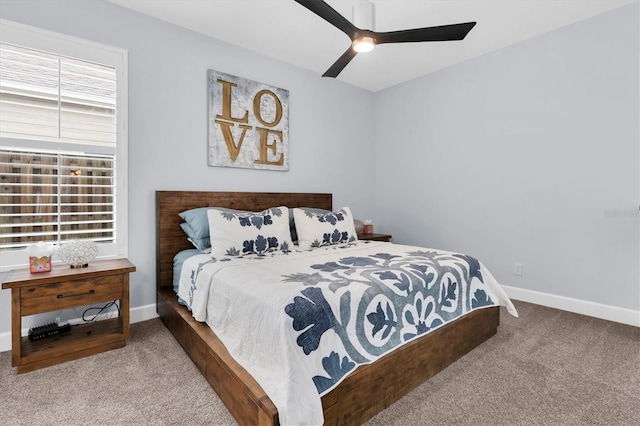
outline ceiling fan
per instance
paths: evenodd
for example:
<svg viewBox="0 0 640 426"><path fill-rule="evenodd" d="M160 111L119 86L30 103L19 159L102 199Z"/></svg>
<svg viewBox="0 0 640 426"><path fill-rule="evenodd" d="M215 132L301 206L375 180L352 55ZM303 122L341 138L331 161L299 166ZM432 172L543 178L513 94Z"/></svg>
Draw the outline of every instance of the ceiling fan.
<svg viewBox="0 0 640 426"><path fill-rule="evenodd" d="M374 4L367 0L359 0L353 8L354 23L351 22L322 0L294 0L346 34L351 39L352 44L334 64L322 76L336 78L350 61L360 52L366 52L372 50L377 44L437 41L463 40L468 32L475 26L476 22L470 22L457 24L384 32L376 32L373 25L375 12Z"/></svg>

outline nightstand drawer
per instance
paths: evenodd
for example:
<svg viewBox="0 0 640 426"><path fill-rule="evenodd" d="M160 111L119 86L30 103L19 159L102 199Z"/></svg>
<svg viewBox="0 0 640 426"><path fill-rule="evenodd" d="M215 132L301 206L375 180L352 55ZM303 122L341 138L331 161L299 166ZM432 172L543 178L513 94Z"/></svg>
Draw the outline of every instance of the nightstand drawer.
<svg viewBox="0 0 640 426"><path fill-rule="evenodd" d="M22 316L48 311L59 310L123 298L122 274L116 275L99 277L92 279L84 279L58 282L45 285L27 287L21 288L21 312Z"/></svg>

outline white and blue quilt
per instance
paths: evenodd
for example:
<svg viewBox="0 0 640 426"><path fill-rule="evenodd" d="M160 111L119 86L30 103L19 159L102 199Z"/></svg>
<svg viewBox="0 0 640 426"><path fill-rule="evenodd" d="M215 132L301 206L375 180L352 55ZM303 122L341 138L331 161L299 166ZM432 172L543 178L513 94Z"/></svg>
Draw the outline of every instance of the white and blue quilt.
<svg viewBox="0 0 640 426"><path fill-rule="evenodd" d="M514 306L488 270L477 260L467 255L424 248L372 241L358 242L319 248L312 250L217 260L205 255L194 256L183 264L178 296L189 304L195 319L206 322L223 342L231 354L260 384L278 409L281 425L323 424L323 415L320 397L331 390L359 366L373 362L397 347L477 309L501 305L517 317Z"/></svg>

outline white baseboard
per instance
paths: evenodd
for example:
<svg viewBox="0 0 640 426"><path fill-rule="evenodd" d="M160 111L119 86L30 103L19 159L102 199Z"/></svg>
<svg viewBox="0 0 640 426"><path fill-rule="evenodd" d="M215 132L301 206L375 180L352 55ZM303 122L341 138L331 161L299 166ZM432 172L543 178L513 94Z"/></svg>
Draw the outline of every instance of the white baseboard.
<svg viewBox="0 0 640 426"><path fill-rule="evenodd" d="M147 305L137 307L130 309L130 323L135 323L140 322L159 317L156 311L156 303Z"/></svg>
<svg viewBox="0 0 640 426"><path fill-rule="evenodd" d="M156 303L130 309L130 322L131 324L159 317L156 311ZM0 333L0 352L8 351L11 350L11 332ZM74 320L70 320L71 323L80 323L83 321L79 318ZM29 330L25 329L21 331L23 335L27 335L28 331Z"/></svg>
<svg viewBox="0 0 640 426"><path fill-rule="evenodd" d="M0 352L11 350L11 332L6 332L4 333L0 333Z"/></svg>
<svg viewBox="0 0 640 426"><path fill-rule="evenodd" d="M508 286L501 285L509 297L513 299L535 304L580 314L634 326L640 327L640 311L608 305L577 299Z"/></svg>

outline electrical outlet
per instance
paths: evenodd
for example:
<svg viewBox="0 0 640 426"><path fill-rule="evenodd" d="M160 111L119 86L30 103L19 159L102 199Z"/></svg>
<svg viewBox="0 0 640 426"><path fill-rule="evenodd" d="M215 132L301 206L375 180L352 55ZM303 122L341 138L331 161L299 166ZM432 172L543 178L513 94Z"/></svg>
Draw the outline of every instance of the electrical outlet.
<svg viewBox="0 0 640 426"><path fill-rule="evenodd" d="M514 263L513 273L517 276L522 276L523 274L523 264L521 263Z"/></svg>

